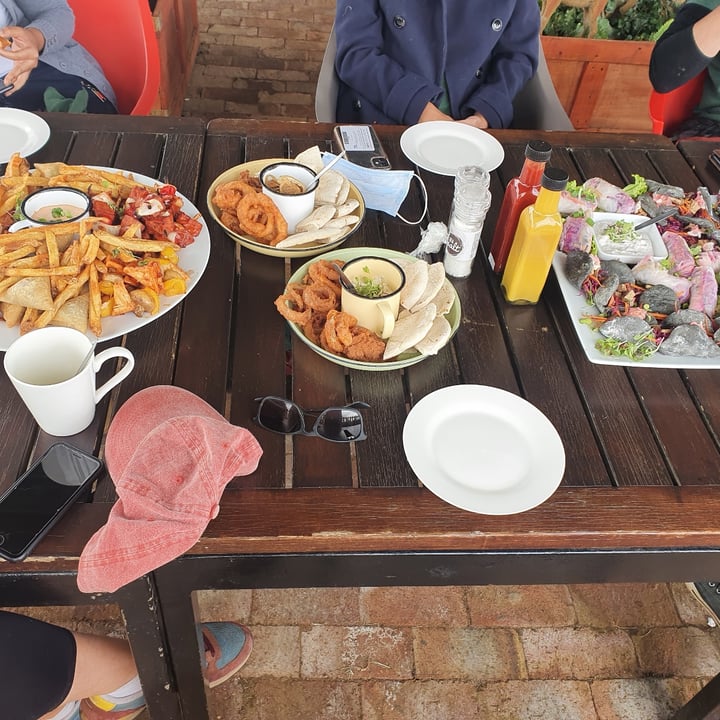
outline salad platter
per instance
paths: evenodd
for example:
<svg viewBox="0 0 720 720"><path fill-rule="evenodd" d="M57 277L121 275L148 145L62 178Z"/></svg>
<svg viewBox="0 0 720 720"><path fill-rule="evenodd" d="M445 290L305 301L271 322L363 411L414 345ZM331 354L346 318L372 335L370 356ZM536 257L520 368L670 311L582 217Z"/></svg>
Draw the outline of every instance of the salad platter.
<svg viewBox="0 0 720 720"><path fill-rule="evenodd" d="M563 194L560 212L566 216L553 266L562 295L581 345L590 362L601 364L686 369L720 369L720 312L718 308L718 274L720 270L720 219L717 196L702 187L692 192L636 176L634 183L622 189L596 177L579 186L572 182Z"/></svg>

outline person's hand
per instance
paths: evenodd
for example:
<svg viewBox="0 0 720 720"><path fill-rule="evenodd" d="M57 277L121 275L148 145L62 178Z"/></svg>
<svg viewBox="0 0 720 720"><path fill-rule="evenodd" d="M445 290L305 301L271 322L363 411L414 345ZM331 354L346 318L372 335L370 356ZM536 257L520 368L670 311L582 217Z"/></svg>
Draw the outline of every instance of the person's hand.
<svg viewBox="0 0 720 720"><path fill-rule="evenodd" d="M470 125L477 128L482 129L487 129L489 125L486 118L480 113L476 113L462 120L459 120L458 122Z"/></svg>
<svg viewBox="0 0 720 720"><path fill-rule="evenodd" d="M433 103L427 103L418 120L419 123L424 122L441 120L444 121L453 121L453 118L439 110Z"/></svg>
<svg viewBox="0 0 720 720"><path fill-rule="evenodd" d="M4 57L13 61L13 66L5 76L5 82L14 86L6 95L10 95L17 91L25 85L32 71L38 65L40 52L44 49L45 39L42 33L35 28L24 28L17 26L8 26L0 29L0 36L12 39L12 44L10 48L0 49L0 56Z"/></svg>

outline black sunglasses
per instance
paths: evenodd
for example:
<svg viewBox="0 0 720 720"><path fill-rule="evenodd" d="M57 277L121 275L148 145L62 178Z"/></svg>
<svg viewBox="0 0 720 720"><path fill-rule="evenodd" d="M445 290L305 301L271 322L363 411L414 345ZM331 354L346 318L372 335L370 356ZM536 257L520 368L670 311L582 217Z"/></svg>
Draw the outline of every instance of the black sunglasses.
<svg viewBox="0 0 720 720"><path fill-rule="evenodd" d="M364 440L366 436L359 408L369 408L369 404L359 401L343 407L332 407L322 410L304 410L295 403L284 398L273 396L254 398L259 405L253 421L265 429L282 434L300 434L308 436L317 436L333 442L346 442ZM305 414L318 415L310 432L305 427Z"/></svg>

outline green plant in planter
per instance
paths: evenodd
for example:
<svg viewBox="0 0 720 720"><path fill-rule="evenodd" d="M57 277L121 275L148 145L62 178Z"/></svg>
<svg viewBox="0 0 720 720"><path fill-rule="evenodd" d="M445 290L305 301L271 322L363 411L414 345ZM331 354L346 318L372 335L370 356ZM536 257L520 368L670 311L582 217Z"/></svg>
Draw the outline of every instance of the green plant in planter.
<svg viewBox="0 0 720 720"><path fill-rule="evenodd" d="M544 35L567 37L590 37L604 39L629 40L654 40L659 37L673 18L678 7L682 4L682 0L638 0L631 2L624 0L609 0L597 22L597 32L588 35L584 22L583 7L561 5L552 14L543 31Z"/></svg>

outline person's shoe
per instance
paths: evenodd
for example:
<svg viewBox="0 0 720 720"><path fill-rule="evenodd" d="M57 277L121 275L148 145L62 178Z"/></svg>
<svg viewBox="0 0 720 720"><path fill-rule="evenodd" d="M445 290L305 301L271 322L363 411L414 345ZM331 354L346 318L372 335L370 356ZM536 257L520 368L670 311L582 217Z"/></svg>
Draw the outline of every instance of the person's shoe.
<svg viewBox="0 0 720 720"><path fill-rule="evenodd" d="M685 583L690 591L704 606L709 618L715 626L720 626L720 583L716 582L696 582L692 583Z"/></svg>
<svg viewBox="0 0 720 720"><path fill-rule="evenodd" d="M203 672L206 684L212 688L226 681L244 665L252 651L253 639L249 629L242 624L232 621L202 623L199 627L204 645L204 653Z"/></svg>
<svg viewBox="0 0 720 720"><path fill-rule="evenodd" d="M90 698L86 698L81 701L79 715L80 720L132 720L138 716L144 711L146 706L144 698L142 694L139 698L124 704L110 702L101 696L95 696Z"/></svg>

